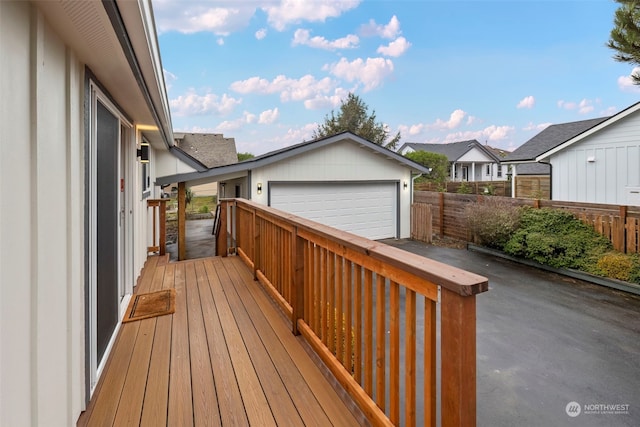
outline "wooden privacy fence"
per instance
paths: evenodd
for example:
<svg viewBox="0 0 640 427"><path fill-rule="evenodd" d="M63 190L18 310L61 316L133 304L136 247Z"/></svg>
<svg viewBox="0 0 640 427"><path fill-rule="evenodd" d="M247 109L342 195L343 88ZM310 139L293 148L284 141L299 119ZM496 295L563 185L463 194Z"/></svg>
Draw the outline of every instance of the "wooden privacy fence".
<svg viewBox="0 0 640 427"><path fill-rule="evenodd" d="M376 242L372 241L242 199L222 200L221 231L218 236L219 254L236 252L254 272L254 276L272 296L291 319L293 332L303 336L374 425L436 425L436 370L441 372L441 425L476 425L476 356L475 295L488 289L486 278ZM440 329L441 365L436 366L436 338L438 325ZM441 303L441 320L436 324L436 303Z"/></svg>
<svg viewBox="0 0 640 427"><path fill-rule="evenodd" d="M415 191L439 191L444 190L444 192L457 193L463 185L471 194L485 194L486 192L490 192L494 195L509 197L511 196L511 182L506 180L504 181L466 181L424 182L416 183L414 187Z"/></svg>
<svg viewBox="0 0 640 427"><path fill-rule="evenodd" d="M411 225L410 238L416 240L431 244L433 235L432 222L431 204L415 203L411 205Z"/></svg>
<svg viewBox="0 0 640 427"><path fill-rule="evenodd" d="M159 253L159 255L165 255L166 251L166 203L169 199L147 199L147 212L151 215L152 239L151 246L148 246L148 253Z"/></svg>
<svg viewBox="0 0 640 427"><path fill-rule="evenodd" d="M596 231L609 239L616 250L628 253L640 253L640 207L584 203L553 200L544 200L458 194L434 192L416 191L414 195L415 204L426 204L431 205L434 231L440 235L470 242L470 234L467 222L467 216L473 212L474 205L485 202L486 197L496 198L503 203L515 206L529 206L535 208L547 208L567 210Z"/></svg>

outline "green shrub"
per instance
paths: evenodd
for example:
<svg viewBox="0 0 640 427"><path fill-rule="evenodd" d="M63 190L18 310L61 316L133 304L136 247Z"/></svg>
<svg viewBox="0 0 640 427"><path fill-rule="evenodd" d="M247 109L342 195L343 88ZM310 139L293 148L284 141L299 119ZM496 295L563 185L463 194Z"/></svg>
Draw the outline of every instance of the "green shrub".
<svg viewBox="0 0 640 427"><path fill-rule="evenodd" d="M210 212L208 207L207 205L203 205L203 207L202 205L198 211L200 213L208 213Z"/></svg>
<svg viewBox="0 0 640 427"><path fill-rule="evenodd" d="M597 262L597 266L603 276L619 280L638 283L640 276L640 263L637 254L633 255L616 252L609 252L602 256Z"/></svg>
<svg viewBox="0 0 640 427"><path fill-rule="evenodd" d="M510 204L498 198L486 198L483 203L474 204L469 206L466 211L467 223L474 242L491 248L502 249L518 227L519 226L521 209Z"/></svg>
<svg viewBox="0 0 640 427"><path fill-rule="evenodd" d="M467 182L463 181L457 191L458 194L470 194L472 193L472 189Z"/></svg>
<svg viewBox="0 0 640 427"><path fill-rule="evenodd" d="M609 240L600 235L587 225L578 220L569 212L545 208L541 209L533 209L528 207L523 209L520 218L520 227L505 245L503 250L508 254L528 259L557 268L573 268L599 275L597 262L604 254L610 251L612 247Z"/></svg>

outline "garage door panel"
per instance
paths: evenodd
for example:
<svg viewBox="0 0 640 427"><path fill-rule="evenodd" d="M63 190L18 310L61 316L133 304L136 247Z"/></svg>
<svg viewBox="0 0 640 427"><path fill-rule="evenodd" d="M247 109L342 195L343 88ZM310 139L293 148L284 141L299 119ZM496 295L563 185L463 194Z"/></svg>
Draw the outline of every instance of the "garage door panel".
<svg viewBox="0 0 640 427"><path fill-rule="evenodd" d="M285 211L349 232L372 239L380 239L397 237L397 184L393 182L376 183L324 183L320 184L300 183L273 183L270 187L270 206Z"/></svg>

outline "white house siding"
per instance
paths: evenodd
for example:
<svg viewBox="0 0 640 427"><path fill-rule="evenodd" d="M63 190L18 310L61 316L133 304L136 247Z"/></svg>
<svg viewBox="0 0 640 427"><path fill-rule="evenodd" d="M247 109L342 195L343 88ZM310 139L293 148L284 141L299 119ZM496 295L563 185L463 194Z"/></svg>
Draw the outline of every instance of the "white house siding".
<svg viewBox="0 0 640 427"><path fill-rule="evenodd" d="M36 8L25 2L0 2L0 57L2 61L0 80L0 195L0 207L0 424L4 426L21 425L73 425L84 405L84 275L83 182L84 178L83 147L83 67L50 28Z"/></svg>
<svg viewBox="0 0 640 427"><path fill-rule="evenodd" d="M349 181L353 182L364 181L400 181L399 201L400 205L400 238L408 238L410 234L410 215L411 173L408 168L380 154L376 154L372 152L356 143L346 142L335 143L265 167L253 170L251 178L251 198L255 201L266 205L268 201L268 181L291 181L295 182L314 181ZM256 191L258 182L262 184L262 194L258 195ZM402 184L407 183L407 188Z"/></svg>
<svg viewBox="0 0 640 427"><path fill-rule="evenodd" d="M552 165L552 198L558 200L625 205L630 203L627 199L627 187L640 187L640 117L637 113L619 121L551 156L550 161ZM587 161L592 157L594 161Z"/></svg>

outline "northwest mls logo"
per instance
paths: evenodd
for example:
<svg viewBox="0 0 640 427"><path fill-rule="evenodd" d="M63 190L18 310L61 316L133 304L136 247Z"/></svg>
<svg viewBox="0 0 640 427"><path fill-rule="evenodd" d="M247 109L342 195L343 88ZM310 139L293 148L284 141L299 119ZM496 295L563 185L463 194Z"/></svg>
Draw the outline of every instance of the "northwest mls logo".
<svg viewBox="0 0 640 427"><path fill-rule="evenodd" d="M612 404L590 403L582 405L574 401L573 401L566 404L565 411L569 417L576 417L581 414L588 415L628 415L630 405L617 403Z"/></svg>
<svg viewBox="0 0 640 427"><path fill-rule="evenodd" d="M566 405L565 410L568 416L571 417L577 417L581 412L581 406L578 402L573 401L571 402L570 402Z"/></svg>

